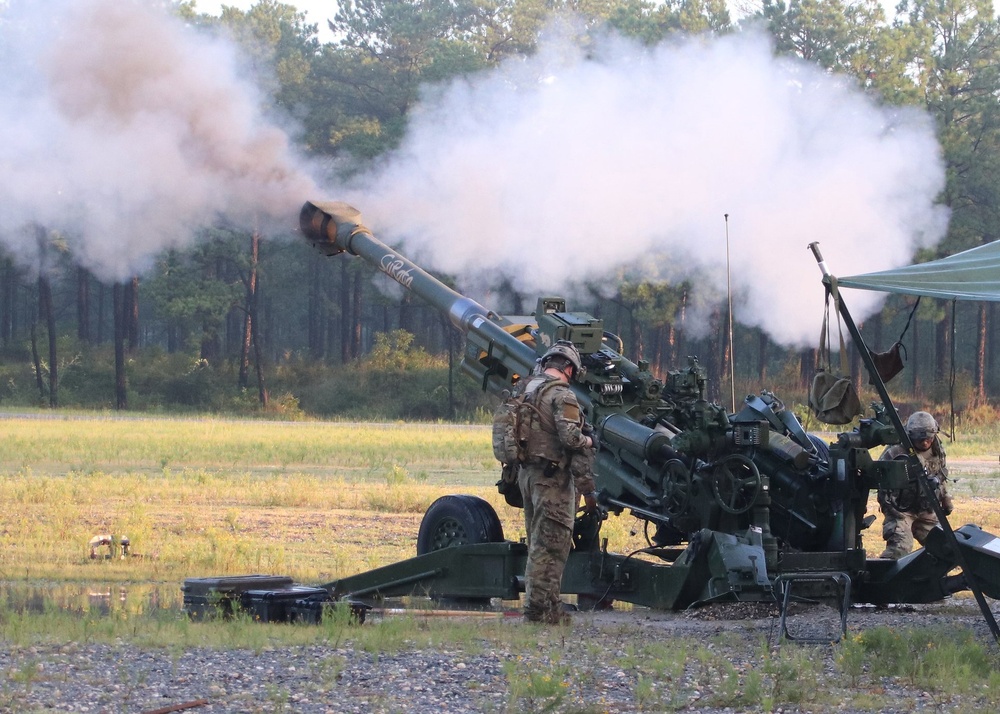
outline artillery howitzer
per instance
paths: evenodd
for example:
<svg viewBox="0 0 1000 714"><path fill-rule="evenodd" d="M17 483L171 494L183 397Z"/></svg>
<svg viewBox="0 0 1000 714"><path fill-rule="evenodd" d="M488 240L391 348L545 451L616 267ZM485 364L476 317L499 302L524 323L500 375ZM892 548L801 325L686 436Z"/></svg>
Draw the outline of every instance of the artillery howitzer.
<svg viewBox="0 0 1000 714"><path fill-rule="evenodd" d="M923 548L898 561L867 558L862 542L869 491L879 488L900 488L918 478L919 461L875 461L868 450L908 439L891 404L873 407L874 414L829 444L805 432L796 417L770 391L748 396L734 414L705 399L705 375L696 358L661 381L653 376L646 362L625 359L620 339L604 331L601 319L567 309L563 298L541 297L532 317L501 316L451 289L378 240L362 225L359 212L344 203L307 203L301 208L300 225L305 236L327 256L346 252L361 257L442 312L467 338L460 369L496 396L516 389L550 345L559 339L571 340L581 353L586 373L571 385L595 432L598 448L594 469L600 505L611 514L628 512L646 522L649 545L644 558L610 553L600 537L601 519L590 514L579 517L561 591L591 605L615 599L660 609L678 609L721 600L788 602L794 584L795 596L836 602L845 618L849 603L922 603L941 599L953 592L946 574L960 563L977 572L977 581L992 598L1000 596L999 539L970 524L950 538L936 530ZM486 501L469 496L446 496L431 505L421 523L416 557L323 585L333 598L355 601L419 594L478 602L492 598L517 599L522 589L527 546L504 540L498 515Z"/></svg>

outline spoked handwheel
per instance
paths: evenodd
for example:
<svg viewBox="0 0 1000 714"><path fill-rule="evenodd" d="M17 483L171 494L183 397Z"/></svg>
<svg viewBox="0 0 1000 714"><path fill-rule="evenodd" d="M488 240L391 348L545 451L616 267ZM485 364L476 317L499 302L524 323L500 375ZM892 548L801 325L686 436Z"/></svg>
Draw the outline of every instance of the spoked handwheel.
<svg viewBox="0 0 1000 714"><path fill-rule="evenodd" d="M762 488L762 479L758 469L751 459L740 454L731 454L707 467L710 471L713 494L717 503L725 512L738 515L747 512L756 502Z"/></svg>
<svg viewBox="0 0 1000 714"><path fill-rule="evenodd" d="M662 472L663 495L662 500L664 513L671 518L677 518L686 513L691 497L691 474L687 466L678 459L671 459L665 463Z"/></svg>

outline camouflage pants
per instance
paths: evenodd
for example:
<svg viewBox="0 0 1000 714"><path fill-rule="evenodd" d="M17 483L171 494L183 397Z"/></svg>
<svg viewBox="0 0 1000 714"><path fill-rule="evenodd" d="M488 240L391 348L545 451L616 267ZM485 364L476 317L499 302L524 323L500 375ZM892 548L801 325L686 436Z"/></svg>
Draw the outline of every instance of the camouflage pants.
<svg viewBox="0 0 1000 714"><path fill-rule="evenodd" d="M527 465L520 468L519 485L523 495L528 552L525 574L525 618L530 621L558 624L567 620L562 609L561 584L567 558L571 549L576 496L571 475L566 469L555 469L551 475L546 475L544 467L539 465Z"/></svg>
<svg viewBox="0 0 1000 714"><path fill-rule="evenodd" d="M917 513L910 513L902 512L884 505L882 509L884 515L883 530L883 538L886 542L886 548L879 557L882 558L899 559L912 552L915 538L922 545L931 530L940 524L936 515L933 511L924 511Z"/></svg>

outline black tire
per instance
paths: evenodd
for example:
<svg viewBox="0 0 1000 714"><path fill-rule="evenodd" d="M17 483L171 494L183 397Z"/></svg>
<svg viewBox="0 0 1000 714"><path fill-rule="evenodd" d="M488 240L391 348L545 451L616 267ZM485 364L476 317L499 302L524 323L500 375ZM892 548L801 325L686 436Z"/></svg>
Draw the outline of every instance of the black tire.
<svg viewBox="0 0 1000 714"><path fill-rule="evenodd" d="M822 461L829 463L829 444L821 439L821 438L813 434L808 434L808 438L815 448L817 457Z"/></svg>
<svg viewBox="0 0 1000 714"><path fill-rule="evenodd" d="M419 529L417 541L417 555L423 555L443 548L468 544L503 542L504 536L501 522L492 506L486 501L478 497L467 495L446 495L433 502L424 515Z"/></svg>

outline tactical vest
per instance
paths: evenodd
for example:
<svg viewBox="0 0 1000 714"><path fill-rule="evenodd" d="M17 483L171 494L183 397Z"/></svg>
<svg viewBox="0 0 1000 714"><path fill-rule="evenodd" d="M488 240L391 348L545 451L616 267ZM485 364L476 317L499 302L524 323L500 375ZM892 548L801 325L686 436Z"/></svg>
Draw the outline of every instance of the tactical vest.
<svg viewBox="0 0 1000 714"><path fill-rule="evenodd" d="M932 512L933 507L927 500L922 490L916 482L911 482L902 489L891 491L881 489L878 493L879 505L888 505L904 513ZM936 436L930 450L916 453L925 470L932 490L940 500L944 483L947 479L946 455ZM908 452L903 445L894 445L887 448L880 457L881 461L905 457Z"/></svg>
<svg viewBox="0 0 1000 714"><path fill-rule="evenodd" d="M537 416L528 422L526 453L528 459L562 463L567 460L566 450L560 441L556 425L553 401L559 386L568 389L568 385L560 380L552 378L534 377L525 389L525 400L535 407Z"/></svg>

